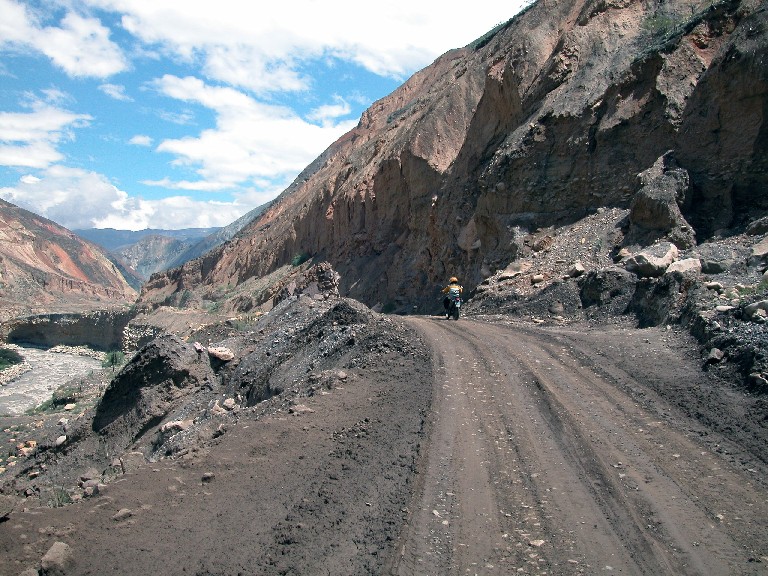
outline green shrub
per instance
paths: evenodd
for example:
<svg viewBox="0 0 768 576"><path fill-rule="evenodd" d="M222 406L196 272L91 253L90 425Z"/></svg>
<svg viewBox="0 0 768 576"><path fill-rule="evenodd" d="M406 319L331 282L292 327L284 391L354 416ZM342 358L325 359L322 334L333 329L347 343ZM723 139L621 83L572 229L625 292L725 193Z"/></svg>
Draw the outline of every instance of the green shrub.
<svg viewBox="0 0 768 576"><path fill-rule="evenodd" d="M107 368L111 367L113 372L115 371L115 367L122 365L125 360L125 355L122 351L114 350L107 353L102 363L102 367Z"/></svg>
<svg viewBox="0 0 768 576"><path fill-rule="evenodd" d="M0 348L0 370L19 363L23 362L23 358L15 351L11 349L4 348Z"/></svg>
<svg viewBox="0 0 768 576"><path fill-rule="evenodd" d="M178 308L184 308L189 303L193 295L191 291L187 289L185 289L178 298Z"/></svg>

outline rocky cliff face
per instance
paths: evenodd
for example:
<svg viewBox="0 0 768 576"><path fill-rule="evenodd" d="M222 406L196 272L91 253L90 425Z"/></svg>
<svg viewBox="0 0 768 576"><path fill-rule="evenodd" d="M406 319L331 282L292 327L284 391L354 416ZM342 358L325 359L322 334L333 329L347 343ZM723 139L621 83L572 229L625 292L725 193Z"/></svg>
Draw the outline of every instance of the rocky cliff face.
<svg viewBox="0 0 768 576"><path fill-rule="evenodd" d="M38 312L77 312L125 305L135 300L136 292L128 283L119 264L109 259L100 248L79 238L75 234L52 222L0 199L0 299L1 305L0 320Z"/></svg>
<svg viewBox="0 0 768 576"><path fill-rule="evenodd" d="M265 212L228 243L201 258L152 279L142 290L144 303L165 304L185 291L201 298L224 299L221 290L270 273L299 256L328 260L341 275L341 294L401 311L434 300L436 289L450 275L459 275L469 290L517 259L540 229L569 225L603 208L628 209L645 184L638 175L663 162L681 172L680 218L690 229L679 231L688 243L701 243L714 236L737 232L768 210L768 17L763 3L753 0L643 2L632 0L542 0L466 48L450 51L365 112L356 128L334 143Z"/></svg>

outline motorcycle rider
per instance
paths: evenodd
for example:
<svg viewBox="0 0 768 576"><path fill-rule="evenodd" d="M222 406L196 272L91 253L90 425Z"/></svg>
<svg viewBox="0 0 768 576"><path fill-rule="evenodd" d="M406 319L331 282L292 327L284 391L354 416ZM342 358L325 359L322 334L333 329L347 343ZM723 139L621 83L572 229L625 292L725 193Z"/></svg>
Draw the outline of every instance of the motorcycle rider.
<svg viewBox="0 0 768 576"><path fill-rule="evenodd" d="M450 301L449 294L453 291L453 292L457 291L460 296L463 292L463 287L459 283L457 277L454 276L449 279L449 283L444 289L443 287L442 293L446 295L443 300L444 307L449 318L450 312Z"/></svg>

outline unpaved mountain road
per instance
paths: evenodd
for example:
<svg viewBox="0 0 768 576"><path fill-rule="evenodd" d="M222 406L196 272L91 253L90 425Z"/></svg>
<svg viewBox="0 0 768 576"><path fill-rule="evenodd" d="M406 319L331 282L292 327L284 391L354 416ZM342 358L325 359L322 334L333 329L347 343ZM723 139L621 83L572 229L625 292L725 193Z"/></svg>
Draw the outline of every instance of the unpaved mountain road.
<svg viewBox="0 0 768 576"><path fill-rule="evenodd" d="M79 474L93 466L86 456L102 449L99 436L85 436L75 445L42 453L38 464L21 461L9 469L19 474L9 488L36 493L0 523L0 576L40 573L41 560L57 541L67 545L71 553L61 573L70 576L171 574L209 576L388 575L415 576L516 575L768 575L768 436L765 398L749 396L703 370L691 338L674 330L578 326L540 326L503 318L463 318L457 322L431 317L387 318L385 324L323 327L346 335L338 356L328 360L329 372L308 369L306 352L289 357L274 376L280 382L330 382L312 395L290 397L287 393L216 418L217 434L195 438L180 454L144 463L106 479L98 494L67 506L47 507L49 496L71 488L60 479L64 464ZM51 413L41 429L36 417L0 417L0 430L9 430L11 450L29 434L50 429L48 443L58 435L61 414Z"/></svg>
<svg viewBox="0 0 768 576"><path fill-rule="evenodd" d="M400 575L529 574L768 574L768 493L765 482L764 442L750 430L738 431L743 394L717 387L663 330L576 330L500 325L463 319L458 322L414 317L408 320L433 346L436 387L428 442L410 521L400 540L392 571Z"/></svg>

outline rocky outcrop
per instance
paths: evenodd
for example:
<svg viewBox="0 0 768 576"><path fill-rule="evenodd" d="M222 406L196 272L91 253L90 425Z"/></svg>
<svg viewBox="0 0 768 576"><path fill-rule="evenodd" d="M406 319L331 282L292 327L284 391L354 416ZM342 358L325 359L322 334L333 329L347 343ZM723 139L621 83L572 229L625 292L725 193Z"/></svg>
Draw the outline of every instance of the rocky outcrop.
<svg viewBox="0 0 768 576"><path fill-rule="evenodd" d="M121 451L136 442L148 432L158 427L171 411L187 397L204 387L212 388L216 378L206 356L203 360L193 345L185 343L173 335L166 335L154 340L139 351L111 382L97 408L93 421L93 430L105 437L107 443Z"/></svg>
<svg viewBox="0 0 768 576"><path fill-rule="evenodd" d="M684 249L692 247L696 244L694 231L682 215L681 206L685 206L686 196L690 194L690 180L686 171L675 167L670 155L664 155L654 165L639 175L641 187L632 200L629 217L630 227L624 244L639 244L645 246L662 239L666 239L674 243L677 248Z"/></svg>
<svg viewBox="0 0 768 576"><path fill-rule="evenodd" d="M75 346L84 346L103 351L126 349L125 330L134 313L127 309L122 311L96 311L74 314L48 314L14 319L0 325L0 337L8 342L28 344L47 348L58 345Z"/></svg>
<svg viewBox="0 0 768 576"><path fill-rule="evenodd" d="M233 240L201 258L151 280L141 293L143 303L165 305L187 291L210 297L219 285L236 286L271 273L298 256L329 261L340 274L340 292L386 310L407 311L433 303L436 289L451 275L458 275L469 290L526 253L521 240L547 227L569 225L602 207L628 209L637 195L637 174L645 173L645 201L636 200L633 225L688 248L713 236L718 231L745 226L756 211L768 210L764 193L768 171L765 107L768 90L766 14L757 0L727 0L697 7L684 0L655 3L570 1L538 3L469 46L448 52L365 112L357 127L333 144L272 205ZM667 222L658 231L653 220L662 213ZM658 162L670 152L676 165ZM235 308L220 295L221 306Z"/></svg>

